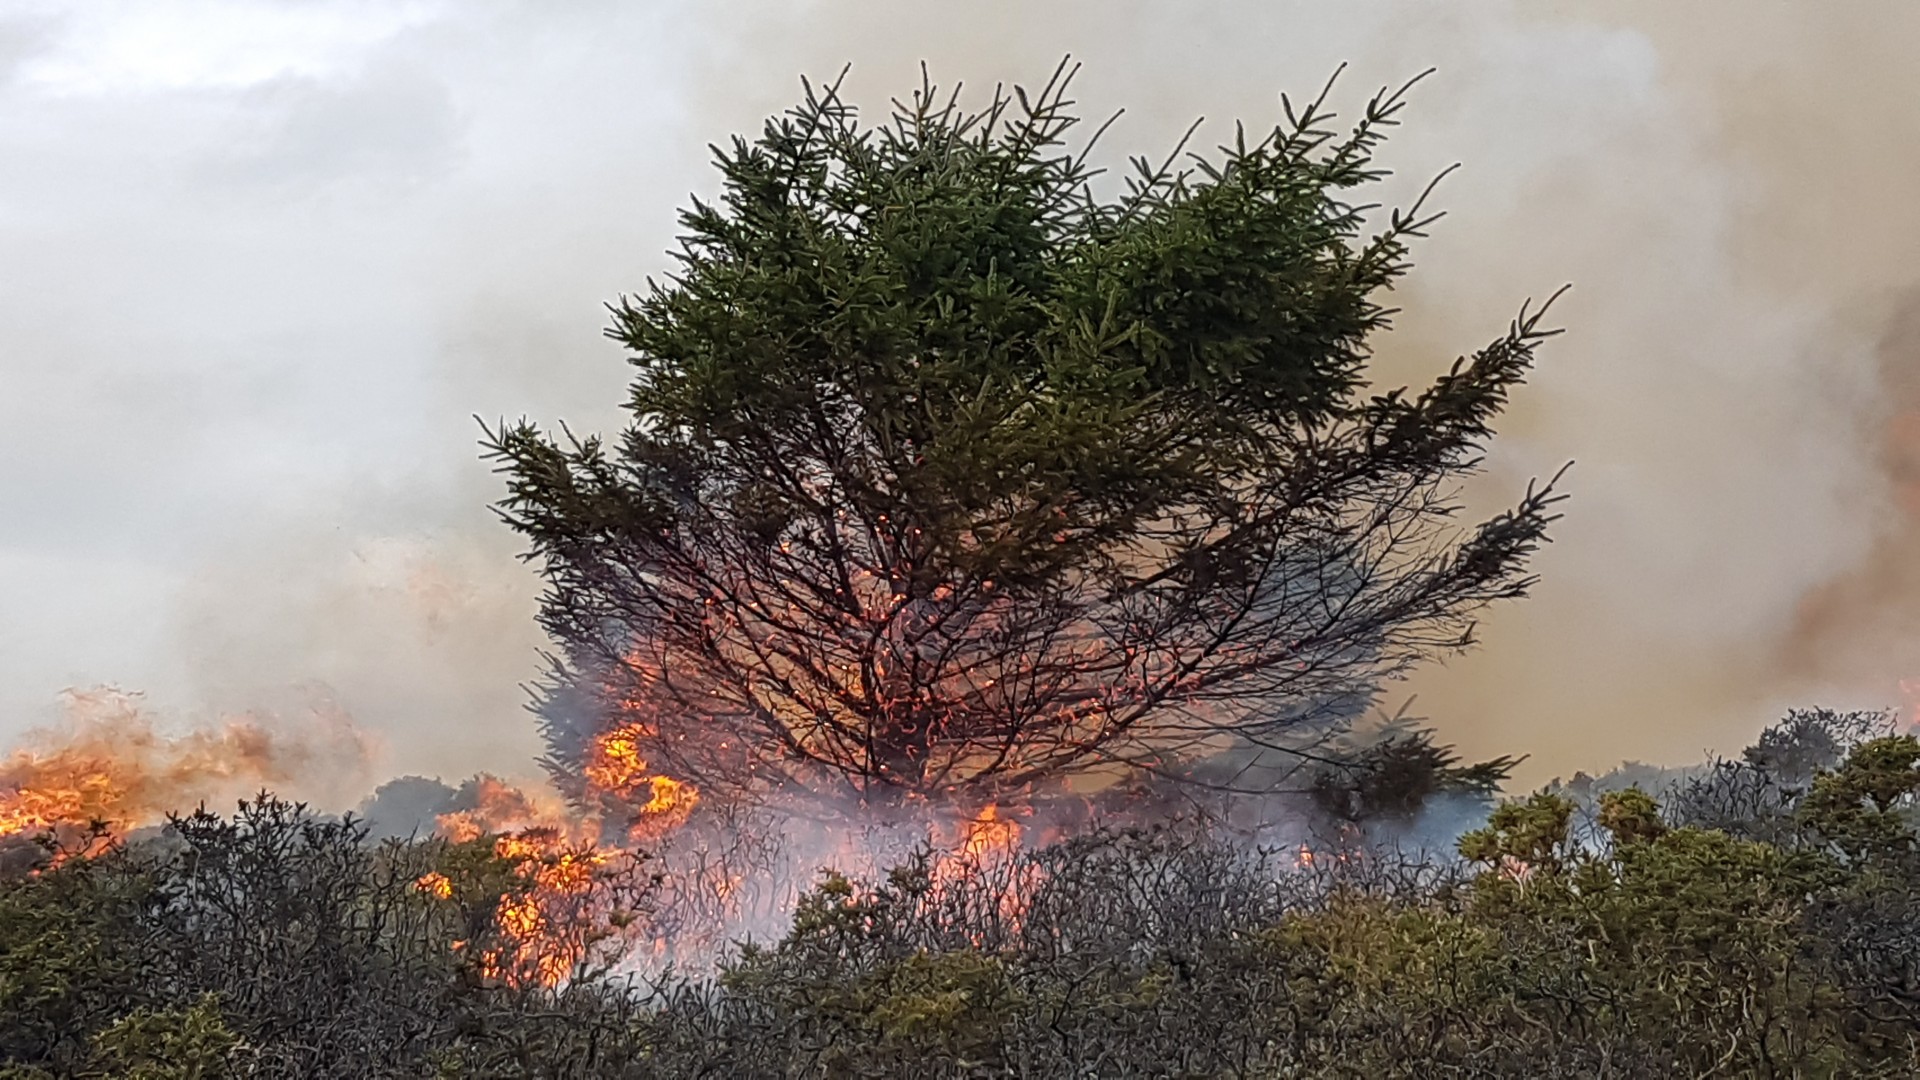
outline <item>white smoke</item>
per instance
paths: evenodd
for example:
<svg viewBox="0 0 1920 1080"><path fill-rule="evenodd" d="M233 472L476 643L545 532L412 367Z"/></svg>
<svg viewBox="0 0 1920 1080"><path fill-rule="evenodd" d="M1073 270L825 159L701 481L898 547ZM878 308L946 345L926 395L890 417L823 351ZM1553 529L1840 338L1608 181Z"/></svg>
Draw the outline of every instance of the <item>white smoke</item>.
<svg viewBox="0 0 1920 1080"><path fill-rule="evenodd" d="M163 1L83 7L21 0L0 13L0 246L12 271L0 296L0 364L12 408L0 434L0 738L47 716L61 687L108 681L151 689L157 701L232 708L314 679L391 745L392 768L445 775L522 770L538 746L517 685L537 672L536 581L485 508L498 486L475 455L472 413L613 427L625 375L599 305L666 267L678 206L714 186L705 148L793 101L801 73L829 77L850 61L852 95L874 106L915 82L921 60L943 81L1039 80L1068 52L1086 64L1076 94L1090 115L1128 108L1109 140L1114 155L1164 148L1193 117L1269 123L1280 91L1309 94L1344 60L1343 104L1435 64L1388 155L1399 193L1457 159L1466 165L1438 197L1452 213L1419 256L1381 372L1413 381L1498 333L1523 298L1575 283L1558 315L1569 328L1509 417L1474 502L1490 508L1570 457L1572 494L1535 599L1492 614L1479 652L1415 680L1422 708L1467 754L1532 753L1523 781L1631 757L1666 763L1741 745L1788 701L1885 704L1920 667L1909 599L1920 592L1884 432L1912 404L1915 336L1890 321L1913 286L1920 208L1905 192L1920 134L1907 55L1920 36L1920 10L1894 1L1851 5L1163 2L566 4Z"/></svg>

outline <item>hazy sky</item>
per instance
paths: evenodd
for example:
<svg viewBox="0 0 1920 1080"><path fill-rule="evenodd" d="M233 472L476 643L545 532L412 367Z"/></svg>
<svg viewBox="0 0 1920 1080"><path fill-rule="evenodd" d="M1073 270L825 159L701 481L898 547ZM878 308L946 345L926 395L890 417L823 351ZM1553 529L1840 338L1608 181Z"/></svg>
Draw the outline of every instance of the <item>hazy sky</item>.
<svg viewBox="0 0 1920 1080"><path fill-rule="evenodd" d="M1336 100L1356 107L1375 86L1435 65L1386 156L1409 184L1460 160L1438 200L1452 213L1418 255L1402 327L1382 348L1383 373L1417 379L1499 333L1520 302L1571 280L1558 341L1505 427L1474 498L1488 507L1572 458L1568 502L1535 599L1492 615L1481 651L1401 689L1470 752L1532 752L1527 780L1631 757L1670 762L1737 746L1788 703L1900 704L1899 681L1920 669L1920 305L1920 171L1920 5L1182 2L919 3L251 2L0 2L0 741L54 717L61 688L114 682L185 718L330 696L385 742L384 769L459 775L482 767L524 773L538 748L518 684L536 673L535 579L486 507L498 485L476 453L473 414L612 425L626 374L600 306L663 267L679 205L714 186L705 148L792 101L802 73L827 77L851 61L853 96L875 103L914 84L921 59L944 81L1042 80L1065 52L1085 62L1077 96L1093 114L1125 106L1112 151L1156 152L1195 116L1271 124L1280 90L1310 94L1342 60L1351 63Z"/></svg>

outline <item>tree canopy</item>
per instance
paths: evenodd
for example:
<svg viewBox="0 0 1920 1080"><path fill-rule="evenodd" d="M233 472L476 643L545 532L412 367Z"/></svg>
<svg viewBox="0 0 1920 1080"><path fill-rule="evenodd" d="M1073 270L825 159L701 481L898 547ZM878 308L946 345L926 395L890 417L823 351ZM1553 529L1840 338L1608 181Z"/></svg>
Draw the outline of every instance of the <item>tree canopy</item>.
<svg viewBox="0 0 1920 1080"><path fill-rule="evenodd" d="M647 735L648 761L709 791L803 791L875 800L993 793L1116 766L1187 777L1200 759L1280 742L1303 723L1349 713L1418 660L1469 645L1475 611L1530 587L1526 564L1552 518L1550 485L1529 489L1509 512L1462 529L1456 484L1476 467L1493 422L1549 332L1526 307L1503 335L1418 392L1369 389L1370 342L1391 323L1383 294L1409 269L1408 246L1434 218L1419 206L1382 214L1365 197L1386 174L1374 154L1404 106L1407 87L1376 94L1355 124L1340 130L1322 95L1211 152L1138 159L1118 185L1093 164L1098 135L1079 141L1065 64L1039 91L998 92L979 110L928 83L869 126L832 83L715 154L721 193L684 210L677 271L614 305L609 335L632 351L631 425L614 441L504 424L487 441L509 484L501 511L545 567L544 625L561 648L543 708L557 773L575 774L593 736L621 724Z"/></svg>

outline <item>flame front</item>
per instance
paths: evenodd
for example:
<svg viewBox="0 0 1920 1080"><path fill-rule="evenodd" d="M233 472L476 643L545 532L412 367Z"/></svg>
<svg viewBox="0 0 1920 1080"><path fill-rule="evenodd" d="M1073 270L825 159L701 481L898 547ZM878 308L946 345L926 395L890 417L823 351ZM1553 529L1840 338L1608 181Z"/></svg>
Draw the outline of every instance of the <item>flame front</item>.
<svg viewBox="0 0 1920 1080"><path fill-rule="evenodd" d="M67 692L65 730L41 732L0 762L0 838L81 832L100 825L100 841L161 821L166 813L216 798L238 797L265 786L284 787L301 780L320 763L337 771L342 765L363 766L366 752L363 736L340 714L322 712L318 724L302 728L292 737L275 732L251 716L170 736L159 730L137 694L104 688Z"/></svg>
<svg viewBox="0 0 1920 1080"><path fill-rule="evenodd" d="M438 836L456 848L466 844L493 858L472 862L464 854L414 871L410 890L426 905L447 905L474 926L454 948L482 977L521 988L551 988L634 945L657 961L699 960L746 925L762 926L805 885L759 855L731 856L736 821L722 803L696 821L705 804L696 785L660 771L652 760L661 735L651 723L627 722L589 741L578 774L584 783L571 806L555 791L481 774L468 781L434 819ZM65 738L45 738L0 760L0 839L62 829L81 836L97 820L116 833L160 821L164 813L199 801L289 784L314 760L313 747L280 738L246 720L169 739L156 733L133 696L102 692L74 699L81 715ZM941 850L929 870L936 890L972 890L984 875L1022 875L1022 824L1000 805L988 804L972 815L933 829ZM841 846L840 864L850 874L880 873L881 850L860 843L850 831ZM1013 888L989 900L1014 925L1022 915L1024 889ZM622 875L643 859L650 860L647 876Z"/></svg>
<svg viewBox="0 0 1920 1080"><path fill-rule="evenodd" d="M474 841L486 836L514 833L530 829L548 829L567 834L577 840L591 840L598 831L591 823L579 821L556 797L522 788L498 777L484 774L470 780L463 790L463 797L471 801L472 806L437 815L436 831L446 839L461 843Z"/></svg>

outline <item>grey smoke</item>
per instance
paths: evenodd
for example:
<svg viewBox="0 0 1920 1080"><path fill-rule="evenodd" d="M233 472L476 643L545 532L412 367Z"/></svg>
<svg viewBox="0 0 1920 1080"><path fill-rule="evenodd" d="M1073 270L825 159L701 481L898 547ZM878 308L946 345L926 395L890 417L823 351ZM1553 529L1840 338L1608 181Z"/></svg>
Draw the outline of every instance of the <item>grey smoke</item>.
<svg viewBox="0 0 1920 1080"><path fill-rule="evenodd" d="M485 508L497 486L475 454L471 413L612 427L625 375L599 305L661 270L686 193L712 190L704 147L790 103L800 75L830 76L851 60L853 96L873 106L911 85L924 58L940 80L1038 80L1067 52L1086 63L1077 94L1091 114L1126 106L1114 152L1161 149L1195 116L1260 123L1350 61L1336 99L1351 108L1376 86L1437 64L1389 153L1399 193L1459 159L1439 199L1450 210L1401 298L1408 311L1380 359L1386 378L1416 380L1497 333L1525 297L1576 283L1558 313L1568 327L1507 424L1472 500L1488 508L1570 457L1573 495L1535 600L1492 614L1482 649L1405 687L1464 754L1532 753L1523 782L1632 757L1661 764L1742 746L1787 703L1895 704L1901 677L1920 677L1910 528L1886 434L1917 395L1914 337L1894 317L1919 279L1920 204L1907 197L1920 138L1913 101L1920 10L1897 0L1853 5L1177 2L618 4L162 0L117 9L17 0L0 13L0 400L0 740L51 717L61 687L114 681L187 715L250 707L318 682L387 743L389 769L457 777L480 769L527 774L538 748L516 684L536 674L535 579Z"/></svg>

